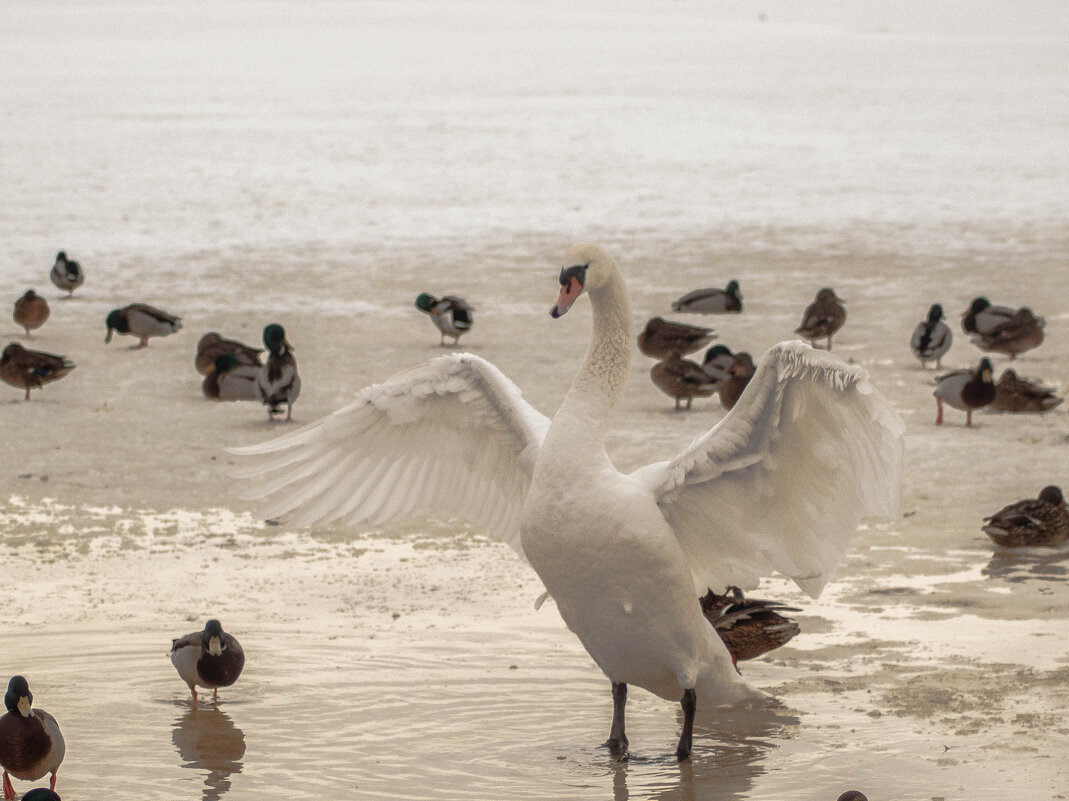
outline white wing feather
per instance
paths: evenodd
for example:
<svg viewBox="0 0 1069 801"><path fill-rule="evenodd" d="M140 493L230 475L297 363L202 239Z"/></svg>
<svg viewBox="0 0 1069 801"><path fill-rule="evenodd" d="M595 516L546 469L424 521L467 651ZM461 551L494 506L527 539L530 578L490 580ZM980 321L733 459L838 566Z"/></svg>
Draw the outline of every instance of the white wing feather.
<svg viewBox="0 0 1069 801"><path fill-rule="evenodd" d="M266 499L262 512L267 518L293 513L292 523L298 526L332 522L377 524L426 512L441 512L475 521L519 551L519 516L550 420L526 403L516 385L490 363L472 354L452 354L400 373L384 383L363 389L354 403L298 431L258 445L230 450L249 462L234 475L246 480L249 499Z"/></svg>
<svg viewBox="0 0 1069 801"><path fill-rule="evenodd" d="M760 577L777 571L790 577L806 592L816 598L833 575L863 514L897 517L904 427L896 412L871 388L865 371L799 342L779 343L768 352L735 408L718 424L671 461L652 464L631 475L652 491L691 562L697 592L733 585L754 589Z"/></svg>

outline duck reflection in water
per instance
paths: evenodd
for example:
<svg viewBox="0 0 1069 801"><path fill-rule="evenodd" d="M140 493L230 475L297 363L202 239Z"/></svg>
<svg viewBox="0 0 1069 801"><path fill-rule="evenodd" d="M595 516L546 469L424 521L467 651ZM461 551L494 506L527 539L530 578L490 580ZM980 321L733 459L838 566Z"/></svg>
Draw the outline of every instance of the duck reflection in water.
<svg viewBox="0 0 1069 801"><path fill-rule="evenodd" d="M244 733L225 712L215 707L201 708L195 706L175 721L172 740L181 758L183 767L205 772L204 801L219 799L230 789L230 774L241 772L245 746Z"/></svg>
<svg viewBox="0 0 1069 801"><path fill-rule="evenodd" d="M630 751L623 759L612 759L612 801L631 801L634 797L656 801L703 801L710 798L719 801L742 801L750 796L754 789L755 780L765 772L763 760L776 746L775 741L787 739L800 723L799 718L777 700L769 698L710 710L704 721L700 714L695 721L695 730L707 735L702 741L713 743L706 749L696 749L691 760L681 763L660 753L650 759ZM632 788L628 786L629 764L661 762L665 768L662 776L653 777L655 784Z"/></svg>

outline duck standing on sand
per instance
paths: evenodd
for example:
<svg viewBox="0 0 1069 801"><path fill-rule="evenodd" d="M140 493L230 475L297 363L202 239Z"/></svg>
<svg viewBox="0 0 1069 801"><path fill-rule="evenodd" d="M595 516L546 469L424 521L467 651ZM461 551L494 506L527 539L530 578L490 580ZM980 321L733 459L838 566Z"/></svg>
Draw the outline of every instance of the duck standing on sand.
<svg viewBox="0 0 1069 801"><path fill-rule="evenodd" d="M79 262L69 259L65 251L59 251L50 272L50 279L54 285L61 289L69 291L68 298L72 297L73 291L84 283L84 273Z"/></svg>
<svg viewBox="0 0 1069 801"><path fill-rule="evenodd" d="M1018 377L1014 369L1006 369L997 381L995 399L992 404L993 409L1004 412L1044 412L1054 408L1062 403L1064 399L1056 396L1053 389L1032 381Z"/></svg>
<svg viewBox="0 0 1069 801"><path fill-rule="evenodd" d="M951 372L937 378L937 387L933 394L937 400L937 426L943 423L943 403L967 413L966 427L971 427L971 415L973 410L989 405L995 400L996 390L993 377L993 368L989 359L983 358L976 369L962 369Z"/></svg>
<svg viewBox="0 0 1069 801"><path fill-rule="evenodd" d="M686 399L686 409L690 409L693 397L708 397L716 392L716 382L695 362L682 358L677 352L673 352L665 359L656 363L650 371L652 382L666 394L675 399L675 410L681 410L680 401Z"/></svg>
<svg viewBox="0 0 1069 801"><path fill-rule="evenodd" d="M25 390L25 399L30 400L30 390L59 379L74 369L75 365L65 357L28 349L17 343L9 343L0 356L0 379L10 385Z"/></svg>
<svg viewBox="0 0 1069 801"><path fill-rule="evenodd" d="M4 699L7 712L0 720L0 764L3 768L3 782L4 798L9 801L15 798L15 792L9 776L24 780L35 781L50 773L50 789L55 790L58 769L63 760L65 749L64 739L55 718L43 709L32 707L33 696L24 677L17 675L10 679Z"/></svg>
<svg viewBox="0 0 1069 801"><path fill-rule="evenodd" d="M691 756L695 714L760 696L732 667L728 650L701 611L696 587L756 586L760 576L778 569L815 598L833 574L863 513L897 514L903 426L893 408L873 389L864 370L796 341L771 347L739 403L719 423L672 458L622 474L605 449L610 418L630 375L634 335L627 287L612 255L595 244L576 244L566 250L551 318L560 319L584 293L592 306L592 338L584 361L552 421L524 400L518 387L491 363L471 354L445 355L360 391L354 402L301 431L232 452L250 459L236 475L248 481L249 496L269 499L261 513L267 519L294 512L290 525L383 523L435 510L476 522L517 549L538 574L562 618L611 682L613 715L607 747L617 757L629 749L623 723L630 684L680 705L684 722L675 753L681 761Z"/></svg>
<svg viewBox="0 0 1069 801"><path fill-rule="evenodd" d="M693 352L710 343L716 337L710 328L668 321L658 316L650 319L637 339L639 349L644 354L656 359L666 359L673 353L681 355Z"/></svg>
<svg viewBox="0 0 1069 801"><path fill-rule="evenodd" d="M139 337L137 348L146 348L150 337L163 337L176 332L182 328L181 318L144 303L133 303L119 309L111 310L106 319L107 332L105 342L110 342L113 331Z"/></svg>
<svg viewBox="0 0 1069 801"><path fill-rule="evenodd" d="M712 288L700 289L689 292L671 304L672 310L676 312L687 312L707 314L738 313L742 312L742 297L738 281L733 279L727 285L724 289Z"/></svg>
<svg viewBox="0 0 1069 801"><path fill-rule="evenodd" d="M738 661L753 659L785 644L801 631L798 623L780 614L786 611L796 612L802 610L772 601L757 599L747 599L740 588L732 586L722 595L718 595L711 589L699 600L703 612L725 644L732 658L732 663L739 674Z"/></svg>
<svg viewBox="0 0 1069 801"><path fill-rule="evenodd" d="M440 346L445 346L445 335L452 336L454 340L453 345L457 344L461 335L470 331L473 325L473 315L474 309L465 301L459 297L447 295L439 299L427 293L422 293L417 298L415 302L416 307L430 315L432 321L441 332Z"/></svg>
<svg viewBox="0 0 1069 801"><path fill-rule="evenodd" d="M263 330L263 341L269 352L266 364L260 369L256 387L257 397L263 405L267 406L269 417L281 413L282 404L286 405L287 411L285 420L290 421L292 412L292 406L299 396L301 385L295 358L292 353L293 347L287 341L284 328L278 324L269 324Z"/></svg>
<svg viewBox="0 0 1069 801"><path fill-rule="evenodd" d="M994 306L986 297L980 296L974 299L962 317L961 323L965 333L982 335L987 333L999 325L1013 318L1015 311L1011 308L1004 306Z"/></svg>
<svg viewBox="0 0 1069 801"><path fill-rule="evenodd" d="M802 322L795 332L810 340L811 344L816 348L816 339L827 337L826 350L831 350L832 335L838 331L844 323L846 318L846 311L842 300L838 298L832 288L823 288L818 293L813 303L808 306L804 312Z"/></svg>
<svg viewBox="0 0 1069 801"><path fill-rule="evenodd" d="M195 367L198 373L206 376L215 370L217 357L227 354L234 355L237 364L259 367L261 363L260 356L262 349L251 347L239 341L223 338L219 333L212 331L204 334L197 344L195 355Z"/></svg>
<svg viewBox="0 0 1069 801"><path fill-rule="evenodd" d="M258 393L258 383L263 367L259 365L244 364L239 362L238 356L232 353L223 353L216 358L212 371L207 374L202 383L202 392L208 400L229 401L244 400L255 401L260 399Z"/></svg>
<svg viewBox="0 0 1069 801"><path fill-rule="evenodd" d="M983 350L1003 352L1013 359L1018 355L1039 346L1043 342L1045 319L1035 316L1031 309L1023 307L1014 312L1012 317L1003 321L985 332L973 337L972 342Z"/></svg>
<svg viewBox="0 0 1069 801"><path fill-rule="evenodd" d="M911 338L910 345L915 356L921 363L922 368L926 367L926 362L935 360L937 369L941 368L941 358L949 351L953 339L951 330L944 320L943 307L939 304L931 304L926 321L918 323Z"/></svg>
<svg viewBox="0 0 1069 801"><path fill-rule="evenodd" d="M28 289L14 304L13 315L14 321L25 329L28 338L31 331L41 327L49 317L50 311L47 301L32 289Z"/></svg>
<svg viewBox="0 0 1069 801"><path fill-rule="evenodd" d="M219 621L212 619L207 621L204 629L172 640L170 657L181 678L188 684L195 706L198 701L196 685L213 690L213 702L218 702L218 688L232 686L241 674L246 659L241 645L233 635L224 632Z"/></svg>
<svg viewBox="0 0 1069 801"><path fill-rule="evenodd" d="M1044 487L1037 498L1022 500L1004 507L993 515L984 519L983 531L1000 547L1056 547L1069 540L1069 515L1062 492L1058 486L1050 485Z"/></svg>

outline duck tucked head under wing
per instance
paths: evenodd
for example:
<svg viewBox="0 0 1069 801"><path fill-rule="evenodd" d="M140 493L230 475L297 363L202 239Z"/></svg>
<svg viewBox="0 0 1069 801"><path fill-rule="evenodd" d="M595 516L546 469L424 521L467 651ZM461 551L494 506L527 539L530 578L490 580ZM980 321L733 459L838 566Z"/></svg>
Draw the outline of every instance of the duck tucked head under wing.
<svg viewBox="0 0 1069 801"><path fill-rule="evenodd" d="M872 390L865 371L797 341L775 345L765 356L738 403L721 422L670 461L651 464L632 473L632 478L650 489L690 559L698 594L710 586L732 585L754 589L761 577L777 571L791 578L814 598L832 577L861 515L897 516L904 426L895 411Z"/></svg>
<svg viewBox="0 0 1069 801"><path fill-rule="evenodd" d="M250 479L248 498L271 498L263 515L273 517L295 511L294 526L336 521L373 524L427 512L444 512L478 522L523 554L519 542L519 515L550 420L525 402L518 387L489 362L470 354L451 354L398 374L384 383L363 389L355 402L298 431L260 445L233 449L232 453L253 458L235 476Z"/></svg>

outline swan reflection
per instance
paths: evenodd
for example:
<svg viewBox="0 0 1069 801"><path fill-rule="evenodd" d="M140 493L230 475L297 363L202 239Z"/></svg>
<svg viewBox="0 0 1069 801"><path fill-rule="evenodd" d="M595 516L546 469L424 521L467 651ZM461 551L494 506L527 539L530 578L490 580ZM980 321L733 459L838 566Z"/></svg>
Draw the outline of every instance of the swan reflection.
<svg viewBox="0 0 1069 801"><path fill-rule="evenodd" d="M205 772L204 801L219 800L230 788L230 774L241 772L245 746L244 733L226 713L214 707L193 707L175 721L172 740L181 758L183 767Z"/></svg>

